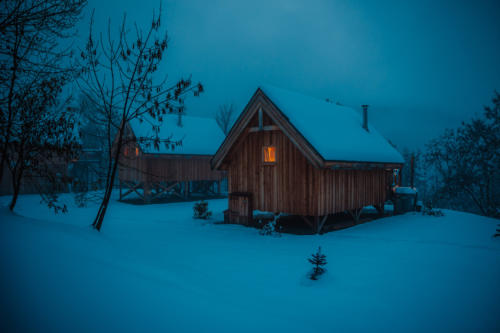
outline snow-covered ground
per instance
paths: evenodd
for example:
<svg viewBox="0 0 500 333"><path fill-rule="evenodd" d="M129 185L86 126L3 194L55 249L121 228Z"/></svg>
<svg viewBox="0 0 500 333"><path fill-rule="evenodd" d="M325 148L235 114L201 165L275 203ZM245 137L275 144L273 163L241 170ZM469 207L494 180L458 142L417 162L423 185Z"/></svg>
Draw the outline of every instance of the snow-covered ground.
<svg viewBox="0 0 500 333"><path fill-rule="evenodd" d="M444 218L410 214L382 219L347 229L322 235L269 237L260 235L257 230L240 226L216 224L227 204L226 200L208 201L214 216L209 222L191 219L193 202L139 206L113 201L100 234L88 227L97 207L76 208L71 197L64 198L70 205L69 213L56 215L40 204L37 195L20 197L16 216L2 207L0 213L0 331L55 331L70 332L87 331L236 332L500 332L500 238L492 238L498 221L470 214L446 211ZM307 259L319 245L327 256L327 272L319 281L311 282L306 276L310 268ZM0 205L5 206L9 198L0 196Z"/></svg>

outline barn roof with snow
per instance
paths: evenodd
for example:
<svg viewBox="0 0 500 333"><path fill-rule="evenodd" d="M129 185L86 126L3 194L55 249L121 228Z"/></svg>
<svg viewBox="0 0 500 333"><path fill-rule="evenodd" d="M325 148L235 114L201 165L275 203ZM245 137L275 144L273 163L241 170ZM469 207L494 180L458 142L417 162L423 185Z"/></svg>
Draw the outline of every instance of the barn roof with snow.
<svg viewBox="0 0 500 333"><path fill-rule="evenodd" d="M212 161L212 166L218 167L228 152L230 147L235 139L246 126L252 115L249 114L251 110L256 111L252 106L259 99L271 105L274 112L268 112L275 122L288 137L293 138L295 143L314 165L322 167L332 161L353 163L400 164L404 162L403 156L372 126L368 124L368 131L362 127L363 118L355 109L330 103L326 101L272 86L265 85L259 87L231 130L229 134Z"/></svg>
<svg viewBox="0 0 500 333"><path fill-rule="evenodd" d="M161 123L150 118L134 119L128 123L143 153L150 154L200 155L213 155L224 140L224 134L214 119L209 118L181 115L170 114L163 116L163 122ZM157 150L151 143L152 139L156 137L156 130L158 130L158 137L162 140L159 144ZM181 141L181 145L165 145L164 140Z"/></svg>

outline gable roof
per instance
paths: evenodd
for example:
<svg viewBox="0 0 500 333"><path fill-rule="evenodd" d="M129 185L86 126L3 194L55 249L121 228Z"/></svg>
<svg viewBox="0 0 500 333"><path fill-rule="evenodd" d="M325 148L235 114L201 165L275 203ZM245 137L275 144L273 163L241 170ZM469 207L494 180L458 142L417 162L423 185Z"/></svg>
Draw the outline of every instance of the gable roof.
<svg viewBox="0 0 500 333"><path fill-rule="evenodd" d="M214 119L209 118L181 115L181 126L178 126L179 120L179 116L174 114L163 115L163 122L161 123L148 117L143 117L142 121L139 119L133 119L128 123L135 136L140 147L144 153L157 154L213 155L224 140L224 134ZM164 143L160 143L158 151L152 144L146 144L152 140L149 140L141 142L141 138L150 139L156 137L153 125L159 127L159 138L163 140L169 139L173 141L181 141L182 144L171 149L167 148Z"/></svg>
<svg viewBox="0 0 500 333"><path fill-rule="evenodd" d="M399 152L381 135L369 124L369 131L362 129L362 118L358 112L348 107L336 105L323 100L271 86L264 85L258 88L238 119L224 142L217 152L212 161L213 167L218 167L229 151L229 147L244 128L257 109L254 104L259 103L263 109L314 165L324 167L327 161L357 163L386 163L402 164L404 160Z"/></svg>

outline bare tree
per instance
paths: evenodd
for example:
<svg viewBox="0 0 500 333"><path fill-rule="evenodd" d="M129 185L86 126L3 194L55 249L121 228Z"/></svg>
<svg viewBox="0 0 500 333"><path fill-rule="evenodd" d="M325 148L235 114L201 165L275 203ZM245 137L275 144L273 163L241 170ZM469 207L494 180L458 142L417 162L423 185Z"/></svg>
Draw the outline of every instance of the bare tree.
<svg viewBox="0 0 500 333"><path fill-rule="evenodd" d="M79 84L83 92L88 98L100 111L99 119L104 119L108 155L104 195L97 214L93 223L95 229L100 230L105 216L112 192L122 149L128 142L129 138L126 134L126 124L133 119L147 120L152 119L156 124L151 126L156 135L150 140L157 149L161 143L168 145L170 142L162 142L159 137L159 125L163 120L163 115L170 113L182 114L184 109L184 99L190 94L197 96L204 90L200 83L193 85L191 78L181 79L174 83L169 83L165 74L161 80L157 80L159 67L163 60L167 48L168 40L166 32L160 29L161 17L154 14L151 23L147 29L143 31L135 23L133 30L128 30L125 14L117 38L113 38L111 32L111 23L108 22L107 35L106 39L101 35L97 40L93 33L93 19L91 20L89 37L85 48L81 53L83 64L82 79Z"/></svg>
<svg viewBox="0 0 500 333"><path fill-rule="evenodd" d="M226 136L228 134L231 128L233 117L234 117L235 109L233 104L223 104L225 105L221 105L216 113L216 120L218 124Z"/></svg>
<svg viewBox="0 0 500 333"><path fill-rule="evenodd" d="M62 39L71 35L71 30L80 17L81 11L86 4L86 0L5 0L0 2L0 56L3 60L0 64L0 183L2 180L5 163L15 156L9 156L9 147L12 143L12 139L18 140L19 119L27 119L24 115L20 115L21 110L27 111L25 101L30 99L30 92L35 91L40 92L43 85L74 70L66 60L70 52L69 48L61 48L60 43ZM48 111L45 107L38 112ZM35 111L36 107L29 110Z"/></svg>
<svg viewBox="0 0 500 333"><path fill-rule="evenodd" d="M66 108L69 97L61 101L58 97L68 78L63 75L53 77L34 86L27 87L28 91L20 95L23 99L16 103L17 107L15 123L12 128L13 134L11 142L8 147L9 160L8 167L12 177L13 195L8 209L13 210L17 201L22 181L27 182L36 189L46 203L57 212L61 210L65 211L66 207L57 204L57 193L63 185L68 183L69 179L66 175L65 168L72 159L76 158L79 151L79 139L75 132L76 118L71 115L71 108Z"/></svg>

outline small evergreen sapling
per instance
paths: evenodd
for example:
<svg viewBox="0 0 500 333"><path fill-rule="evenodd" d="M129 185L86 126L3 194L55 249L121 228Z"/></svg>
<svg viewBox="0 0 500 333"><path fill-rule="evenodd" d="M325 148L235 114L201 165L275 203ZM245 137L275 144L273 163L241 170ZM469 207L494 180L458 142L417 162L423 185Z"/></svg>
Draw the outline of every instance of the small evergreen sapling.
<svg viewBox="0 0 500 333"><path fill-rule="evenodd" d="M326 255L325 255L321 253L321 247L318 247L318 251L314 254L312 254L311 258L308 258L308 260L314 267L313 266L313 271L310 276L311 281L312 280L317 280L319 276L325 272L325 268L324 267L327 263L326 259Z"/></svg>
<svg viewBox="0 0 500 333"><path fill-rule="evenodd" d="M208 202L201 200L200 202L196 202L193 207L194 213L194 218L199 219L207 219L211 217L212 213L212 212L208 210Z"/></svg>

